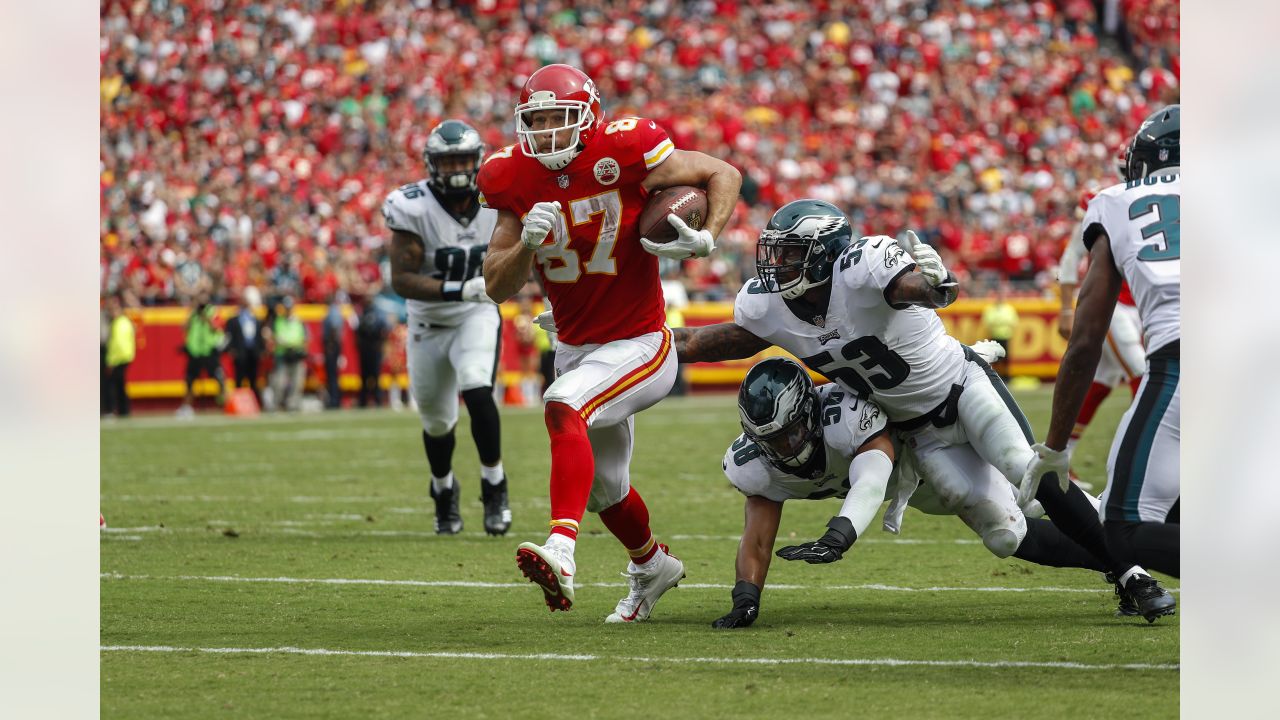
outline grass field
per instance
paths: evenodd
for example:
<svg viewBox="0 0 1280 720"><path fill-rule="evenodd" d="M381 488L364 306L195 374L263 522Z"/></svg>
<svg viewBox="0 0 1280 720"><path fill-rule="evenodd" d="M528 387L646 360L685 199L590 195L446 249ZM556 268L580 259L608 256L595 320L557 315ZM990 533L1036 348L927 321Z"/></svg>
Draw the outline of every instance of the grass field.
<svg viewBox="0 0 1280 720"><path fill-rule="evenodd" d="M504 446L515 524L507 538L484 537L480 515L478 466L463 416L454 467L465 489L463 536L435 538L417 417L410 413L358 412L239 421L210 417L182 424L162 417L103 425L101 506L110 525L101 542L101 693L103 718L251 717L255 718L930 717L1176 717L1179 705L1179 619L1146 622L1113 617L1114 598L1097 573L1046 568L992 557L958 520L908 512L902 537L870 531L839 564L816 566L774 561L756 626L744 631L712 631L709 622L728 610L742 501L719 472L722 450L738 431L731 397L669 400L639 416L632 479L651 509L655 533L686 563L688 578L662 599L649 623L612 627L601 622L625 591L625 553L594 516L587 516L578 547L578 600L572 613L548 614L538 589L524 581L513 563L516 543L545 538L549 453L540 411L504 411ZM1106 450L1129 393L1116 392L1077 451L1077 470L1100 489ZM815 538L840 502L789 502L778 541ZM1049 409L1049 390L1018 395L1041 436Z"/></svg>

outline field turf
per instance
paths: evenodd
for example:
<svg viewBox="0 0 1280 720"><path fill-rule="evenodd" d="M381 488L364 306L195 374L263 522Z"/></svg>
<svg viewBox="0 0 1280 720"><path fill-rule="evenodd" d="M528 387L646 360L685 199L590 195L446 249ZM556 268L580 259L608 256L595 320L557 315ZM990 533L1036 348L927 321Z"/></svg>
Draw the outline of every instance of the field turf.
<svg viewBox="0 0 1280 720"><path fill-rule="evenodd" d="M604 718L695 717L699 718L1170 717L1179 707L1179 618L1154 623L1113 617L1114 597L1097 573L1046 568L992 557L959 521L908 511L900 538L873 528L840 563L820 567L774 560L758 623L746 631L714 631L708 623L728 610L742 500L721 475L720 457L737 432L732 397L670 399L637 417L632 479L650 507L654 531L687 566L687 580L664 597L649 622L626 627L602 624L624 592L625 552L590 514L578 544L578 600L572 612L551 614L514 565L517 543L545 538L549 457L542 418L538 410L503 410L504 460L512 485L513 529L506 538L486 538L481 524L478 465L463 413L454 468L464 488L464 534L435 537L417 415L379 411L266 417L258 420L141 418L102 426L101 507L110 526L101 540L101 698L103 718ZM1076 469L1100 491L1110 435L1129 397L1118 390L1102 409L1076 455ZM778 544L817 538L840 501L789 502ZM1050 404L1049 389L1017 394L1041 436Z"/></svg>

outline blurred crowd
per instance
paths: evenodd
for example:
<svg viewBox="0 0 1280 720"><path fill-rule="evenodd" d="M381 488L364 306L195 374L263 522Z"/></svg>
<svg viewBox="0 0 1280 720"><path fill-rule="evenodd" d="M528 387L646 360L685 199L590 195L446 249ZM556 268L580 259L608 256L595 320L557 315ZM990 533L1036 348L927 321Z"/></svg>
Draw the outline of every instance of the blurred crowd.
<svg viewBox="0 0 1280 720"><path fill-rule="evenodd" d="M713 257L665 269L695 299L729 299L753 269L755 237L774 207L801 196L821 197L847 209L858 233L894 233L909 226L938 248L957 275L980 285L1009 280L1017 290L1043 291L1076 219L1075 209L1084 188L1115 182L1115 154L1149 110L1178 98L1179 20L1177 0L862 0L846 2L622 0L540 1L103 0L101 7L101 290L134 306L188 302L199 296L234 304L248 287L260 288L265 296L326 304L338 293L392 303L380 206L387 191L424 175L419 155L429 130L443 118L464 118L478 128L492 150L514 142L512 111L519 88L534 68L558 61L581 67L598 82L609 117L637 114L657 119L680 146L727 159L744 171L743 201Z"/></svg>

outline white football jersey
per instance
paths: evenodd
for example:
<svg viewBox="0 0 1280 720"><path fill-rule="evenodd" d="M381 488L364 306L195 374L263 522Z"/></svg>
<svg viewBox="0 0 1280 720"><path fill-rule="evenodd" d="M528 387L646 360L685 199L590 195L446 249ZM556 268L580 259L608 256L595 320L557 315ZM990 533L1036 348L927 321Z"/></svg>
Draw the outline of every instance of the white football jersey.
<svg viewBox="0 0 1280 720"><path fill-rule="evenodd" d="M440 204L423 179L400 187L388 195L383 206L383 214L389 229L413 234L421 239L425 247L424 261L421 273L437 279L463 282L481 274L482 264L499 215L496 210L481 207L471 220L461 222L450 215ZM447 301L425 301L406 299L410 321L440 326L458 326L468 314L475 312L493 312L493 307L483 303Z"/></svg>
<svg viewBox="0 0 1280 720"><path fill-rule="evenodd" d="M761 496L779 502L791 499L819 499L831 497L844 498L850 489L849 466L859 447L886 428L886 418L874 402L862 400L833 383L818 387L826 462L825 468L816 478L808 479L786 473L765 460L759 447L741 434L727 450L721 466L733 486L745 495Z"/></svg>
<svg viewBox="0 0 1280 720"><path fill-rule="evenodd" d="M1128 282L1138 308L1148 354L1180 338L1180 174L1173 168L1171 173L1115 185L1104 190L1091 201L1082 224L1084 244L1090 248L1101 230L1106 232L1117 269Z"/></svg>
<svg viewBox="0 0 1280 720"><path fill-rule="evenodd" d="M873 398L893 421L905 421L931 412L946 400L953 384L964 384L966 359L960 342L948 335L936 311L915 306L891 307L885 293L893 279L914 269L914 261L891 237L874 236L857 239L835 260L827 314L812 318L817 324L798 318L779 293L767 293L758 278L744 285L735 300L734 321L741 327L797 356L804 364L855 393Z"/></svg>

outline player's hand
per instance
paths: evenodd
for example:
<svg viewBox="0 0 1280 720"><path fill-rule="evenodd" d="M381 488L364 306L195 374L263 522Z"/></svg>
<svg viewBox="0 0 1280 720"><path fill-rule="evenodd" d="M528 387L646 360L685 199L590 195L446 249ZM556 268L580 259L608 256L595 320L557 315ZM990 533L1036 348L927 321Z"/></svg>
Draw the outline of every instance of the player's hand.
<svg viewBox="0 0 1280 720"><path fill-rule="evenodd" d="M682 260L691 257L706 257L715 249L714 238L707 229L696 230L690 227L678 216L673 213L667 216L668 222L677 230L679 237L675 240L664 244L654 243L645 238L641 238L641 243L645 250L657 256L675 260Z"/></svg>
<svg viewBox="0 0 1280 720"><path fill-rule="evenodd" d="M1034 497L1041 481L1056 482L1065 493L1070 487L1069 471L1069 456L1066 450L1053 450L1041 442L1032 446L1032 450L1036 453L1028 465L1019 488L1018 497L1019 507L1028 504Z"/></svg>
<svg viewBox="0 0 1280 720"><path fill-rule="evenodd" d="M533 323L548 333L557 333L558 331L551 309L540 313L533 318Z"/></svg>
<svg viewBox="0 0 1280 720"><path fill-rule="evenodd" d="M733 608L730 612L711 623L713 628L722 629L746 628L753 624L759 615L760 595L760 588L747 581L738 581L732 590Z"/></svg>
<svg viewBox="0 0 1280 720"><path fill-rule="evenodd" d="M998 342L989 339L985 339L974 343L970 346L973 351L986 362L990 364L994 363L1006 356L1006 351Z"/></svg>
<svg viewBox="0 0 1280 720"><path fill-rule="evenodd" d="M1073 328L1074 320L1074 310L1064 310L1060 312L1058 320L1058 333L1064 339L1069 340Z"/></svg>
<svg viewBox="0 0 1280 720"><path fill-rule="evenodd" d="M521 239L522 244L528 249L535 250L542 245L551 230L557 221L561 203L557 202L540 202L535 204L524 218Z"/></svg>
<svg viewBox="0 0 1280 720"><path fill-rule="evenodd" d="M939 288L953 287L957 284L945 267L938 252L927 244L922 242L912 230L906 230L905 234L909 252L921 273L932 287Z"/></svg>
<svg viewBox="0 0 1280 720"><path fill-rule="evenodd" d="M463 302L474 302L491 304L495 304L493 300L487 295L485 280L481 275L462 283L461 295Z"/></svg>
<svg viewBox="0 0 1280 720"><path fill-rule="evenodd" d="M790 561L803 560L811 564L824 564L834 562L841 559L846 551L852 546L856 537L851 521L841 516L835 516L828 524L828 531L817 541L782 548L776 552L777 556Z"/></svg>

